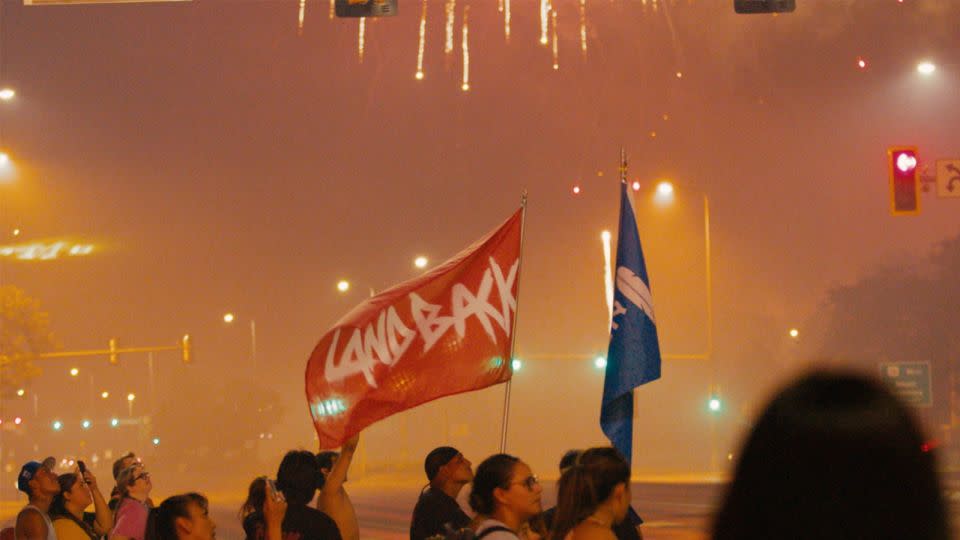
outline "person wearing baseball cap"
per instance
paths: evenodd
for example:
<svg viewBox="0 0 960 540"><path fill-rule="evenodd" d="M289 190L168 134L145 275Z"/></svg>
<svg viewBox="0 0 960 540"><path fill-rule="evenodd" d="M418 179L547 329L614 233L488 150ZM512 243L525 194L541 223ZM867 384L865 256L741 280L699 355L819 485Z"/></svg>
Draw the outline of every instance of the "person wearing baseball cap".
<svg viewBox="0 0 960 540"><path fill-rule="evenodd" d="M456 448L445 446L433 449L427 456L424 463L425 472L429 483L421 493L413 513L410 530L410 540L420 540L437 535L444 535L448 529L455 531L469 526L470 518L455 500L463 487L473 479L473 471L470 462Z"/></svg>
<svg viewBox="0 0 960 540"><path fill-rule="evenodd" d="M57 461L52 457L48 457L41 462L31 461L24 464L18 477L18 489L28 495L29 503L17 514L15 529L15 539L43 540L56 540L57 538L52 522L48 514L53 498L60 490L57 474L53 470Z"/></svg>

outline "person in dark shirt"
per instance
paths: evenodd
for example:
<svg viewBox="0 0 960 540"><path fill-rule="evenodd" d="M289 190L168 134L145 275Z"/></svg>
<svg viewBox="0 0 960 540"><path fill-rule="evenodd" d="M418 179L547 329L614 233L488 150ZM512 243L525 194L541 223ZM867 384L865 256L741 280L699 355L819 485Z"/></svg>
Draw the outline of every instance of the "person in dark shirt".
<svg viewBox="0 0 960 540"><path fill-rule="evenodd" d="M315 454L304 450L295 450L287 453L279 466L276 483L279 490L283 493L288 505L281 527L284 540L343 540L335 522L327 514L308 506L313 499L316 491L318 468ZM263 519L260 511L253 513L244 520L244 528L256 529L255 525Z"/></svg>
<svg viewBox="0 0 960 540"><path fill-rule="evenodd" d="M635 511L631 505L628 509L627 517L621 523L613 525L613 531L618 540L642 540L643 536L640 526L643 522L642 518ZM561 459L559 466L561 474L568 468L574 465L581 454L583 450L568 450ZM553 522L557 507L553 507L543 512L542 517L546 530L550 530L553 526Z"/></svg>
<svg viewBox="0 0 960 540"><path fill-rule="evenodd" d="M424 468L429 483L421 493L413 512L410 530L410 540L422 540L435 535L443 535L449 529L454 531L467 527L471 521L469 516L462 510L456 499L463 487L474 478L471 463L455 448L444 446L432 450L425 459Z"/></svg>

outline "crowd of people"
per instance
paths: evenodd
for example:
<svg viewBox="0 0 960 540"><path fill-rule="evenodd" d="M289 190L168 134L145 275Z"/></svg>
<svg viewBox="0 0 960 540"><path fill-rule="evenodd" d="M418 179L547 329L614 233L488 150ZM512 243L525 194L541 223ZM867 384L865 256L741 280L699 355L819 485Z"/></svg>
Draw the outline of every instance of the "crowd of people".
<svg viewBox="0 0 960 540"><path fill-rule="evenodd" d="M784 388L769 404L747 438L733 477L714 519L712 533L714 540L897 538L947 540L951 535L934 459L910 410L878 382L856 374L815 372ZM543 511L541 500L543 488L527 462L503 452L486 458L476 467L457 449L445 445L430 452L423 463L427 481L412 511L409 540L640 540L642 520L632 508L630 464L612 447L569 451L561 458L556 507ZM76 472L57 475L53 458L23 464L17 486L30 500L16 517L14 540L212 540L217 533L205 496L194 492L170 496L155 506L150 497L153 482L143 463L132 453L121 457L112 466L115 485L107 501L94 475L80 461ZM283 457L274 480L263 476L253 480L239 515L247 540L360 540L357 513L344 487L359 435L345 442L339 453L292 450ZM469 515L456 500L469 484Z"/></svg>

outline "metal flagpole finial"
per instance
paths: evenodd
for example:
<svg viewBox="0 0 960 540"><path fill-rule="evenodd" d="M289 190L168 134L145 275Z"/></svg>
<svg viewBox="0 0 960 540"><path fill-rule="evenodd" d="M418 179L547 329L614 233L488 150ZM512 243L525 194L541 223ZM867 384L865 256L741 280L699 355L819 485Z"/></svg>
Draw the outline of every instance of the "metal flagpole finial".
<svg viewBox="0 0 960 540"><path fill-rule="evenodd" d="M627 159L625 149L621 146L620 153L620 178L622 183L626 183L627 171Z"/></svg>
<svg viewBox="0 0 960 540"><path fill-rule="evenodd" d="M521 207L525 208L527 204L528 194L527 190L525 189L524 189L521 195Z"/></svg>

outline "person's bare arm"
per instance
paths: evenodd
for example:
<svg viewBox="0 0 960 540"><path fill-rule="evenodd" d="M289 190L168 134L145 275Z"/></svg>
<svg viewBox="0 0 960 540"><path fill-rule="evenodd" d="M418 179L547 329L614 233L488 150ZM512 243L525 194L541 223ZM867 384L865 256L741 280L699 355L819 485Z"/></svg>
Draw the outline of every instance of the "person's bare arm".
<svg viewBox="0 0 960 540"><path fill-rule="evenodd" d="M339 496L345 480L354 454L359 442L359 433L345 442L336 461L331 470L327 475L320 496L321 507L324 500L334 500L334 496Z"/></svg>
<svg viewBox="0 0 960 540"><path fill-rule="evenodd" d="M31 540L45 540L48 534L47 525L43 518L37 510L23 512L18 516L15 527L15 538L21 538Z"/></svg>
<svg viewBox="0 0 960 540"><path fill-rule="evenodd" d="M96 477L88 470L83 473L84 480L90 488L93 498L95 513L95 527L96 532L103 534L107 533L113 526L113 517L108 505L98 487Z"/></svg>

